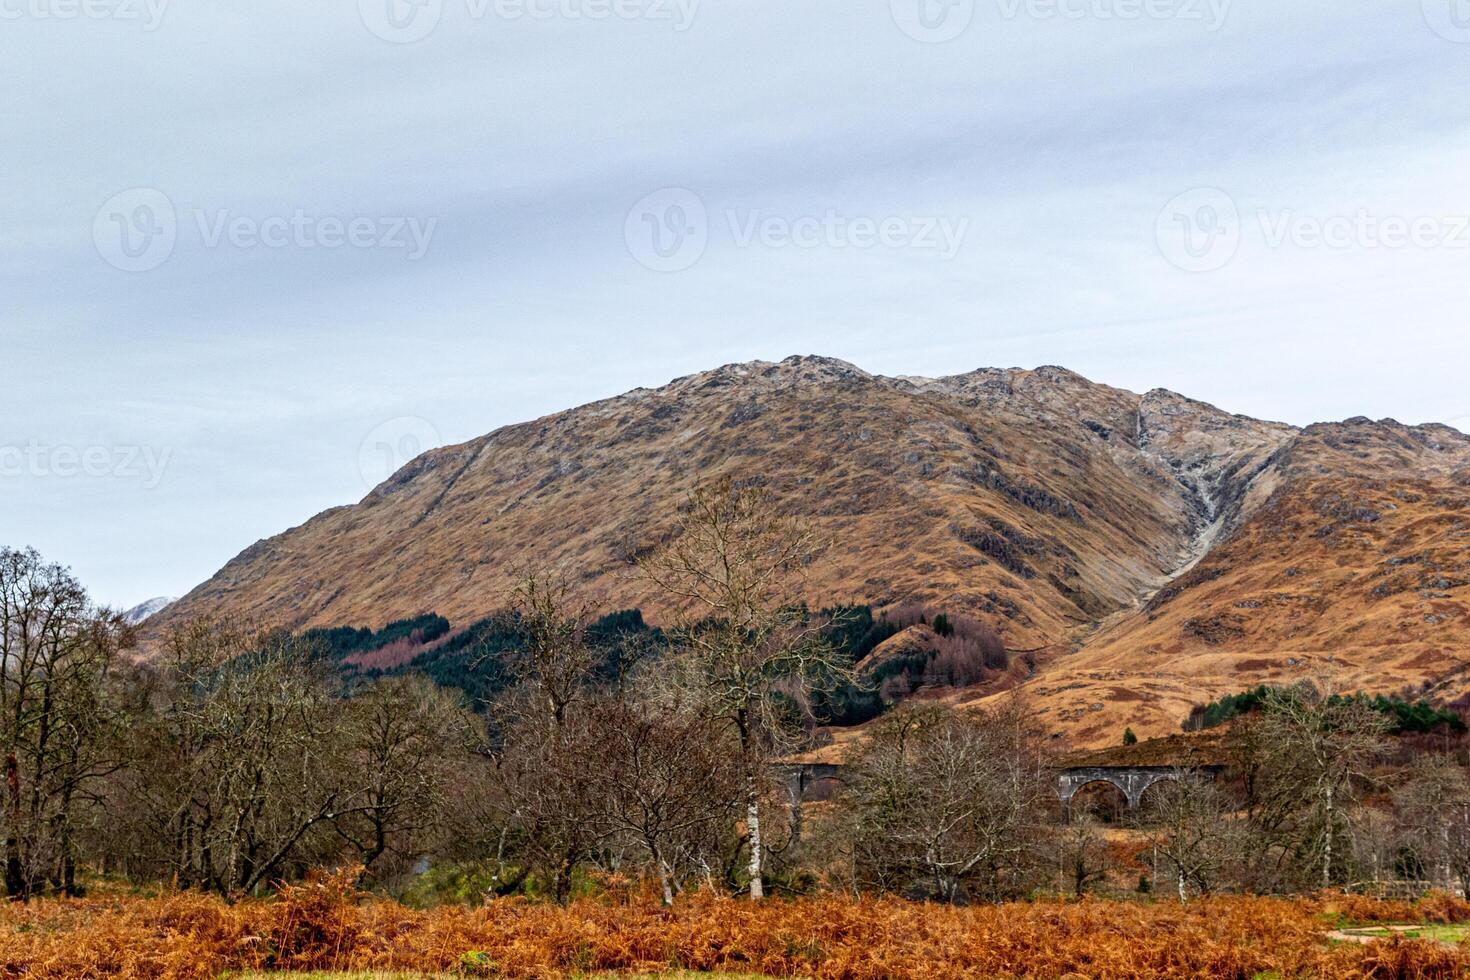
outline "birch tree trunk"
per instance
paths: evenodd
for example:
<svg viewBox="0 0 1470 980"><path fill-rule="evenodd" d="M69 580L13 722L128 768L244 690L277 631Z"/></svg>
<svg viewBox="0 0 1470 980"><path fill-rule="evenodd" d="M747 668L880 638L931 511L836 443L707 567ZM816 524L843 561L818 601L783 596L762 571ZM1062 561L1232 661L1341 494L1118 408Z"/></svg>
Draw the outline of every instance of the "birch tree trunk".
<svg viewBox="0 0 1470 980"><path fill-rule="evenodd" d="M749 894L752 900L761 900L764 896L762 872L763 856L758 783L755 774L747 771L746 778L746 787L747 805L746 820L750 851L748 868L750 877Z"/></svg>
<svg viewBox="0 0 1470 980"><path fill-rule="evenodd" d="M1322 876L1322 888L1330 888L1335 814L1334 809L1334 787L1329 783L1326 788L1325 797L1325 836Z"/></svg>

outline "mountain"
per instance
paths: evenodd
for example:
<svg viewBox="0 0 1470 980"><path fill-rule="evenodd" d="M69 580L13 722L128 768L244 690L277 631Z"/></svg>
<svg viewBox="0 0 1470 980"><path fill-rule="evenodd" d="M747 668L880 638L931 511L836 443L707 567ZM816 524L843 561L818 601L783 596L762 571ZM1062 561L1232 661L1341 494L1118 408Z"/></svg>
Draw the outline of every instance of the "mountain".
<svg viewBox="0 0 1470 980"><path fill-rule="evenodd" d="M660 598L629 571L629 559L661 540L689 488L723 474L762 482L786 505L819 523L837 544L807 581L809 603L920 604L981 619L1027 664L1011 681L1034 700L1039 718L1083 744L1111 741L1130 723L1140 736L1176 730L1192 704L1259 683L1330 668L1366 687L1389 690L1429 682L1445 698L1462 694L1470 624L1470 438L1450 428L1357 420L1303 428L1249 419L1162 389L1140 394L1096 384L1062 368L984 369L945 378L881 377L828 357L730 365L518 425L419 456L355 505L329 510L303 525L253 545L149 625L164 628L194 614L227 612L286 627L383 624L430 610L464 624L500 608L519 568L550 564L574 572L578 590L610 607L640 607L656 623ZM982 688L957 698L993 696Z"/></svg>
<svg viewBox="0 0 1470 980"><path fill-rule="evenodd" d="M174 597L158 597L146 601L124 612L123 617L126 622L132 625L137 625L162 611L177 601Z"/></svg>
<svg viewBox="0 0 1470 980"><path fill-rule="evenodd" d="M1339 424L1309 426L1290 441L1251 485L1238 521L1198 561L1128 613L1113 617L1082 635L1075 654L1054 661L1027 688L1044 716L1080 744L1107 744L1127 725L1148 736L1174 732L1189 706L1265 683L1329 680L1337 686L1470 707L1470 469L1465 465L1467 438L1456 430L1358 418Z"/></svg>

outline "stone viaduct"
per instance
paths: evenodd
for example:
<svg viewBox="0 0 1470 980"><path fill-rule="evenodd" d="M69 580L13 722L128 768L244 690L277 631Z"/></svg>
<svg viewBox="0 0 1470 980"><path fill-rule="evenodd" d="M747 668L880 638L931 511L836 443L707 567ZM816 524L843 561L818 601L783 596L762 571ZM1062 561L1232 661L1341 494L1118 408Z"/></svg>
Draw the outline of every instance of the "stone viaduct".
<svg viewBox="0 0 1470 980"><path fill-rule="evenodd" d="M1164 781L1177 780L1186 773L1217 778L1225 769L1222 744L1218 735L1173 736L1081 753L1059 759L1051 768L1055 790L1066 814L1075 794L1085 786L1099 782L1111 784L1123 794L1129 810L1137 810L1148 788ZM793 763L776 767L793 803L831 795L843 782L845 766L829 763Z"/></svg>
<svg viewBox="0 0 1470 980"><path fill-rule="evenodd" d="M1223 770L1223 766L1213 765L1171 766L1122 766L1094 765L1061 768L1055 771L1055 787L1063 806L1068 809L1077 791L1089 784L1103 782L1113 785L1123 793L1129 810L1138 810L1145 790L1160 782L1176 780L1185 773L1209 775L1213 779Z"/></svg>

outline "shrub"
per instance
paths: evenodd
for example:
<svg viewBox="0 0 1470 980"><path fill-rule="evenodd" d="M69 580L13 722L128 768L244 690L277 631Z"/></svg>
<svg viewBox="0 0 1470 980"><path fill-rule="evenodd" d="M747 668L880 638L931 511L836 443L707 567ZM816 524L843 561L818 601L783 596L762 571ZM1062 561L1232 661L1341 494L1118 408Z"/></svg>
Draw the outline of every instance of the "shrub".
<svg viewBox="0 0 1470 980"><path fill-rule="evenodd" d="M1380 695L1370 697L1362 692L1349 695L1333 695L1328 701L1339 703L1355 700L1365 702L1391 720L1390 734L1425 733L1444 728L1456 733L1465 733L1465 720L1454 710L1436 707L1423 700L1412 703L1399 698ZM1181 727L1186 731L1197 731L1219 726L1239 716L1259 710L1273 689L1265 684L1254 689L1223 697L1208 704L1193 707Z"/></svg>

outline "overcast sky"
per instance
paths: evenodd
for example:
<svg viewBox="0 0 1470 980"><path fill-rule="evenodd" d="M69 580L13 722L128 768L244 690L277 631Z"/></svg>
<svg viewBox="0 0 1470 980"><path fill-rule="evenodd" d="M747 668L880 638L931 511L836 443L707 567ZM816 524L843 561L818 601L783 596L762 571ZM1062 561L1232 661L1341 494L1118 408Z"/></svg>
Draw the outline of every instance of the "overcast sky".
<svg viewBox="0 0 1470 980"><path fill-rule="evenodd" d="M1356 415L1470 423L1470 7L1458 0L343 0L0 0L0 544L31 545L74 568L101 601L122 604L188 591L248 544L353 500L413 451L730 361L822 352L884 374L948 374L983 366L1061 365L1135 391L1165 386L1239 412L1301 424Z"/></svg>

